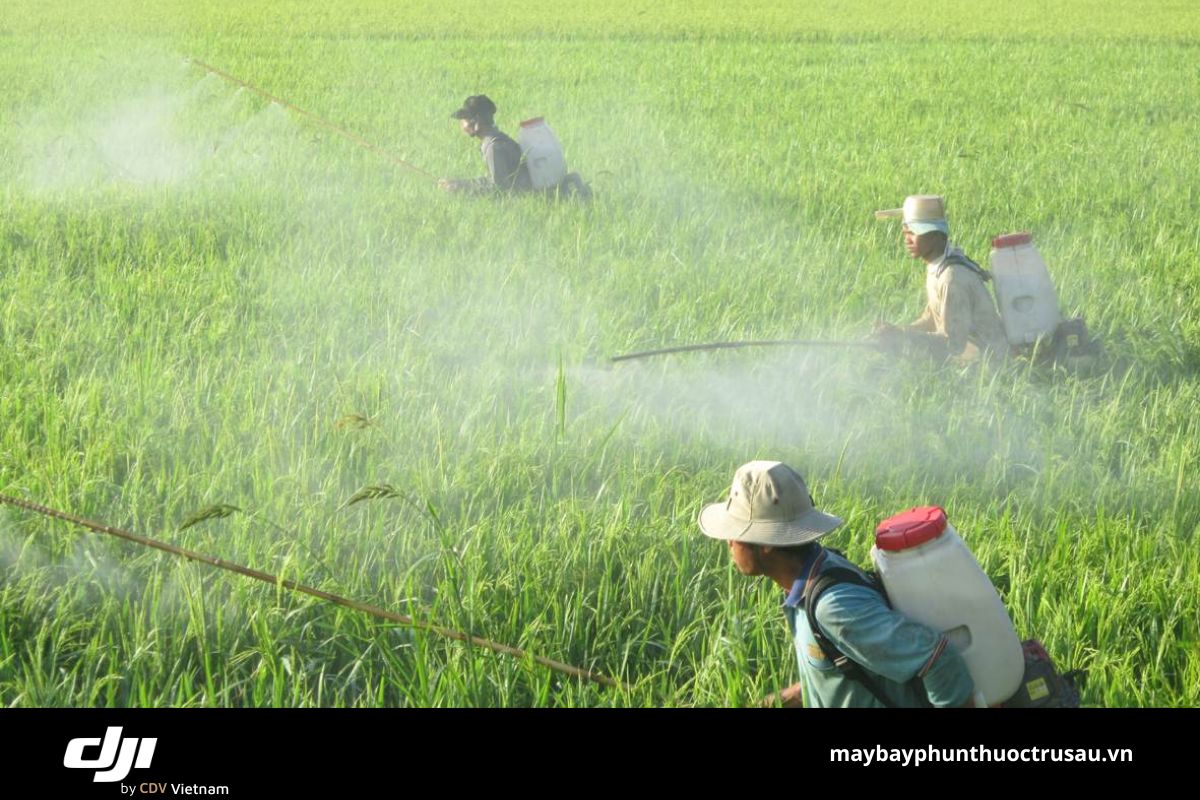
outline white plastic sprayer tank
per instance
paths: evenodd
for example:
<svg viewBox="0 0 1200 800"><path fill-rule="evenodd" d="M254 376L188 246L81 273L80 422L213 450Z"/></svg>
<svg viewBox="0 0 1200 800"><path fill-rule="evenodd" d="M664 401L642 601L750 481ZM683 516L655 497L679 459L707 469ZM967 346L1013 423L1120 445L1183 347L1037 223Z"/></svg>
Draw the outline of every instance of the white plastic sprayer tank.
<svg viewBox="0 0 1200 800"><path fill-rule="evenodd" d="M558 186L566 176L566 164L560 143L542 117L537 117L520 122L519 142L529 173L533 189L546 189Z"/></svg>
<svg viewBox="0 0 1200 800"><path fill-rule="evenodd" d="M963 657L976 687L976 702L991 705L1007 700L1018 690L1024 674L1023 649L1000 596L939 507L919 507L887 519L878 526L871 555L895 610L946 634L950 642Z"/></svg>
<svg viewBox="0 0 1200 800"><path fill-rule="evenodd" d="M992 242L991 267L1000 313L1009 344L1015 346L1030 345L1042 338L1052 336L1062 320L1055 289L1043 260L1027 231L995 237Z"/></svg>

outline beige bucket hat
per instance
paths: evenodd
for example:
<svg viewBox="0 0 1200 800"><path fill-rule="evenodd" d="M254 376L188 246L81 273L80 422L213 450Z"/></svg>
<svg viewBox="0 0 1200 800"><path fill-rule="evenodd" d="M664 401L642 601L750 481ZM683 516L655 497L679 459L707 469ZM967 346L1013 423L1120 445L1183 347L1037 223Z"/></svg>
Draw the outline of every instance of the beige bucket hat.
<svg viewBox="0 0 1200 800"><path fill-rule="evenodd" d="M824 536L842 524L841 519L815 509L809 492L802 478L788 465L775 461L753 461L741 466L735 473L727 502L707 505L700 513L698 522L703 533L712 538L783 547L802 545Z"/></svg>
<svg viewBox="0 0 1200 800"><path fill-rule="evenodd" d="M881 210L875 212L876 219L902 218L904 225L918 235L934 231L940 231L948 236L949 228L946 220L944 199L940 196L932 195L914 195L906 198L902 208Z"/></svg>

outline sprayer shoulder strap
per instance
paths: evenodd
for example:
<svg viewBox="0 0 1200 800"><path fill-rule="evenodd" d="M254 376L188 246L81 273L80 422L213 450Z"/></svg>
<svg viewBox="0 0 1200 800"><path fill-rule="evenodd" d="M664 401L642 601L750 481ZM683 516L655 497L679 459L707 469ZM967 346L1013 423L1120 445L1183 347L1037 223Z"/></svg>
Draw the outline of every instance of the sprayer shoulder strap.
<svg viewBox="0 0 1200 800"><path fill-rule="evenodd" d="M956 264L965 267L969 270L977 275L980 279L986 283L992 279L991 273L963 253L956 252L946 256L938 272L939 276L949 265Z"/></svg>
<svg viewBox="0 0 1200 800"><path fill-rule="evenodd" d="M832 566L825 570L820 569L824 553L813 569L818 574L804 585L804 612L809 621L809 628L818 645L832 661L839 673L862 684L885 708L894 709L896 705L874 678L864 667L836 647L817 622L817 604L825 590L839 583L851 583L877 592L888 606L892 606L882 583L877 578L839 566ZM920 697L925 697L924 687L918 678L913 678Z"/></svg>
<svg viewBox="0 0 1200 800"><path fill-rule="evenodd" d="M882 581L873 573L865 573L842 567L832 567L819 572L816 578L807 582L802 597L810 629L818 645L833 662L838 671L846 677L859 682L885 707L895 708L896 704L888 697L868 670L842 653L822 631L816 617L816 610L820 597L826 590L839 583L849 583L866 587L878 593L889 608L891 604ZM930 706L921 676L914 676L908 683L924 707ZM819 561L813 571L821 570Z"/></svg>

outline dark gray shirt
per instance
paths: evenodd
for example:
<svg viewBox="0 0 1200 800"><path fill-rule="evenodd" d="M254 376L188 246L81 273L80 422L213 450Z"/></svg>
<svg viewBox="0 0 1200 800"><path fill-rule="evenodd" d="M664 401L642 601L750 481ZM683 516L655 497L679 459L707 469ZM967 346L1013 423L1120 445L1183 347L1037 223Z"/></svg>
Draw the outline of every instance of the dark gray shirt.
<svg viewBox="0 0 1200 800"><path fill-rule="evenodd" d="M529 191L532 187L527 167L522 158L522 154L519 144L495 127L486 130L481 138L481 151L484 161L488 168L489 175L468 182L468 187L474 191L492 191L497 189L507 192L518 192Z"/></svg>

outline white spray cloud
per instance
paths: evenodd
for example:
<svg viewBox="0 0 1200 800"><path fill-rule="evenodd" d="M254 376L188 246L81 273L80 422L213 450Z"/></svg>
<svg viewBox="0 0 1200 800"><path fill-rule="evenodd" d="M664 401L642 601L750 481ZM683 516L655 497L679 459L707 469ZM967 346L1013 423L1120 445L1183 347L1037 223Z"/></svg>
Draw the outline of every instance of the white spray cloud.
<svg viewBox="0 0 1200 800"><path fill-rule="evenodd" d="M64 118L62 108L33 110L18 126L23 132L18 182L33 194L48 195L120 187L131 190L149 190L187 186L210 170L225 178L233 174L249 176L271 165L279 141L294 124L285 112L273 104L253 103L242 93L230 90L219 93L207 78L186 89L154 84L86 107L73 109L70 118Z"/></svg>

